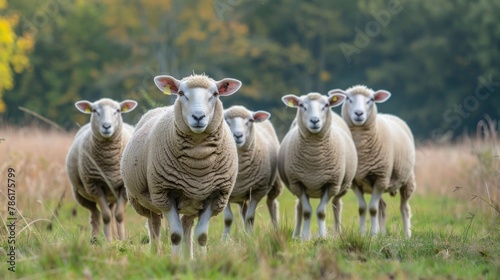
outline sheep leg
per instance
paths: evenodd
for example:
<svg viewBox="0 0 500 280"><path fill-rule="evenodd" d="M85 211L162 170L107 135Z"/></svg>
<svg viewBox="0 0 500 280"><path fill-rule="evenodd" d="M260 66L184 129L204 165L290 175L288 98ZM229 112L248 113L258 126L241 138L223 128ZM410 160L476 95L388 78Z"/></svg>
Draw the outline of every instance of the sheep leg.
<svg viewBox="0 0 500 280"><path fill-rule="evenodd" d="M296 222L292 237L296 239L301 237L302 227L302 205L300 201L300 199L297 199L296 207L295 218Z"/></svg>
<svg viewBox="0 0 500 280"><path fill-rule="evenodd" d="M245 200L244 202L238 203L240 207L240 217L241 223L244 229L245 225L245 219L248 208L247 202Z"/></svg>
<svg viewBox="0 0 500 280"><path fill-rule="evenodd" d="M382 197L381 198L379 204L378 214L379 228L382 235L383 236L387 235L386 234L386 204Z"/></svg>
<svg viewBox="0 0 500 280"><path fill-rule="evenodd" d="M201 253L206 256L207 250L207 246L206 248L208 237L209 222L213 212L211 207L211 203L208 203L205 208L199 215L198 222L195 231L195 237L198 242L199 247L200 245Z"/></svg>
<svg viewBox="0 0 500 280"><path fill-rule="evenodd" d="M189 216L184 215L181 220L184 233L184 237L187 249L190 259L193 259L193 255L192 236L192 228L194 223L194 219L197 217L195 215Z"/></svg>
<svg viewBox="0 0 500 280"><path fill-rule="evenodd" d="M278 178L273 185L272 189L271 190L267 195L267 207L268 207L272 223L275 229L277 229L279 224L279 203L277 199L283 188L281 181Z"/></svg>
<svg viewBox="0 0 500 280"><path fill-rule="evenodd" d="M327 233L326 226L326 207L330 198L328 195L328 191L325 191L317 208L317 216L319 228L319 237L321 238L325 238Z"/></svg>
<svg viewBox="0 0 500 280"><path fill-rule="evenodd" d="M74 196L78 203L87 209L91 212L90 217L90 222L92 230L91 233L91 242L94 243L97 241L97 236L99 235L101 223L100 222L101 216L100 212L97 207L95 202L90 201L81 196L77 191L73 190Z"/></svg>
<svg viewBox="0 0 500 280"><path fill-rule="evenodd" d="M341 231L341 216L342 208L343 204L340 196L335 196L333 199L333 209L335 224L335 229L336 233L340 233Z"/></svg>
<svg viewBox="0 0 500 280"><path fill-rule="evenodd" d="M105 197L102 193L97 197L97 202L100 208L104 225L104 233L107 241L111 241L112 240L111 229L111 223L112 213L109 207Z"/></svg>
<svg viewBox="0 0 500 280"><path fill-rule="evenodd" d="M161 219L160 215L157 214L150 211L150 216L147 220L147 222L149 238L151 245L151 252L156 253L158 253L160 247L159 238L161 226Z"/></svg>
<svg viewBox="0 0 500 280"><path fill-rule="evenodd" d="M245 229L247 233L251 233L253 232L253 228L255 216L255 211L257 206L260 199L258 200L253 197L252 198L249 204L249 205L245 218Z"/></svg>
<svg viewBox="0 0 500 280"><path fill-rule="evenodd" d="M125 209L127 202L127 200L125 188L121 188L116 206L114 213L116 224L118 236L119 241L120 240L124 240L125 236L125 227L124 223Z"/></svg>
<svg viewBox="0 0 500 280"><path fill-rule="evenodd" d="M400 193L401 198L400 205L400 209L402 217L404 233L407 238L411 238L411 208L409 204L409 200L413 192L416 188L415 177L413 173L412 173L407 183L401 188Z"/></svg>
<svg viewBox="0 0 500 280"><path fill-rule="evenodd" d="M116 203L109 203L108 206L110 209L111 213L111 217L110 224L112 240L113 239L117 237L117 224L115 220L115 215Z"/></svg>
<svg viewBox="0 0 500 280"><path fill-rule="evenodd" d="M309 199L305 192L303 192L300 198L302 206L302 214L304 221L303 229L302 240L305 241L309 240L311 238L310 233L311 216L312 212L312 208L309 202Z"/></svg>
<svg viewBox="0 0 500 280"><path fill-rule="evenodd" d="M175 200L171 199L171 206L169 210L164 212L164 216L166 217L168 224L171 230L170 237L172 245L172 256L176 257L182 255L181 244L183 234L183 230L179 216Z"/></svg>
<svg viewBox="0 0 500 280"><path fill-rule="evenodd" d="M224 210L224 223L225 225L223 235L223 239L227 241L229 238L231 228L234 216L233 215L230 205L230 203L229 202Z"/></svg>
<svg viewBox="0 0 500 280"><path fill-rule="evenodd" d="M358 202L358 208L359 214L360 220L359 218L360 226L360 233L361 235L365 234L366 228L366 212L367 206L363 194L357 186L353 186L352 190L354 192Z"/></svg>
<svg viewBox="0 0 500 280"><path fill-rule="evenodd" d="M378 234L379 233L378 212L379 207L381 198L383 193L379 187L374 187L372 193L372 197L370 201L369 207L369 211L371 216L371 234L374 236Z"/></svg>

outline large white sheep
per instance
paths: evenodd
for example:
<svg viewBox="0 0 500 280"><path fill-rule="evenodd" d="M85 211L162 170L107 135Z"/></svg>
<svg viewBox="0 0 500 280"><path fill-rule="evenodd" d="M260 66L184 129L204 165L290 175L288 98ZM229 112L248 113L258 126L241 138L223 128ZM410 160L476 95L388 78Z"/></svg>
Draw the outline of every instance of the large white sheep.
<svg viewBox="0 0 500 280"><path fill-rule="evenodd" d="M378 113L376 103L381 103L387 101L391 95L388 91L382 90L375 91L362 85L350 87L345 91L338 89L329 91L329 94L335 95L341 93L346 95L347 99L342 108L342 115L350 129L358 152L358 167L354 183L352 188L358 200L360 217L360 232L365 233L365 218L367 206L363 196L364 193L371 193L372 197L369 206L371 218L371 235L379 234L379 230L385 235L385 203L382 199L382 194L387 191L393 196L400 190L401 201L400 208L402 216L404 233L407 237L411 236L410 226L411 210L408 201L416 187L416 183L414 171L415 159L415 146L412 133L406 123L396 116Z"/></svg>
<svg viewBox="0 0 500 280"><path fill-rule="evenodd" d="M78 101L75 105L80 112L91 115L90 122L82 127L77 133L68 153L66 161L66 170L71 183L75 200L91 212L90 221L92 228L92 238L94 239L98 236L100 229L100 218L104 223L104 234L108 241L112 239L112 230L110 224L114 216L117 227L118 238L123 240L125 231L123 223L125 207L127 200L126 193L120 172L120 159L123 151L133 131L133 127L123 122L121 114L132 111L138 104L132 100L126 100L121 103L105 98L93 103L86 101ZM95 204L99 205L100 213Z"/></svg>
<svg viewBox="0 0 500 280"><path fill-rule="evenodd" d="M241 85L240 81L228 78L216 81L204 75L193 75L180 80L167 76L156 76L154 81L158 88L164 92L177 95L174 105L150 110L141 118L131 139L124 152L122 160L122 172L130 203L139 214L147 217L152 250L158 251L159 247L158 238L161 225L161 214L166 217L170 230L170 238L172 245L172 255L177 256L181 254L181 242L184 237L191 259L193 255L191 243L192 226L195 218L199 219L195 231L195 237L201 248L202 253L206 253L209 221L211 217L223 211L227 204L237 176L238 162L236 147L230 130L223 118L223 108L218 96L228 96L237 91ZM183 214L182 224L178 214Z"/></svg>
<svg viewBox="0 0 500 280"><path fill-rule="evenodd" d="M296 222L293 236L305 240L310 239L310 222L312 211L308 198L321 198L317 211L320 237L326 237L326 205L333 196L333 207L335 222L335 230L339 233L341 225L341 212L342 206L341 197L347 192L350 187L356 171L357 161L356 150L351 138L350 132L344 121L336 114L331 111L331 107L339 106L345 99L345 95L339 94L327 97L318 93L311 93L298 97L290 94L281 98L288 107L297 108L296 125L292 127L283 140L279 151L278 166L280 177L291 192L298 197L296 209ZM304 219L303 231L301 235L302 219Z"/></svg>
<svg viewBox="0 0 500 280"><path fill-rule="evenodd" d="M277 198L280 194L283 188L281 181L278 176L277 167L277 161L279 146L279 141L273 126L269 120L270 113L263 111L259 111L253 112L242 106L232 106L224 111L224 117L230 128L238 149L238 163L239 169L237 179L229 200L230 203L239 203L246 231L251 232L253 228L254 217L256 208L260 200L267 195L267 204L273 225L278 227L278 203ZM228 237L230 232L233 216L229 202L224 210L224 217L225 225L224 236Z"/></svg>

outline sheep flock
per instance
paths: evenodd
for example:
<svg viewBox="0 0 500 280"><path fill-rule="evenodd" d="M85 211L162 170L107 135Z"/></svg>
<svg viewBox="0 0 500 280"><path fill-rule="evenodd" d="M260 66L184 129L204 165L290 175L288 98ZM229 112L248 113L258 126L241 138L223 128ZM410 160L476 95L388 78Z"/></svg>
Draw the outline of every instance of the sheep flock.
<svg viewBox="0 0 500 280"><path fill-rule="evenodd" d="M288 215L295 210L279 208L278 198L285 188L297 198L293 237L305 241L312 238L310 226L313 211L309 199L319 199L316 215L319 226L318 238L329 237L326 225L326 211L331 202L335 223L333 237L341 231L342 198L351 189L358 201L360 233L366 234L366 213L370 214L371 235L377 236L386 234L384 192L394 196L399 192L401 199L400 207L404 236L409 238L411 234L411 211L409 200L416 188L415 168L415 143L410 129L402 119L392 115L378 113L376 104L388 101L391 95L387 90L373 90L360 84L344 90L334 89L325 94L314 92L298 96L290 94L281 97L285 108L296 109L296 116L284 138L280 141L274 129L270 113L238 106L224 108L221 100L235 94L243 84L237 79L225 78L217 81L205 75L194 74L180 79L165 75L155 76L154 82L161 92L177 96L171 106L155 108L145 112L134 127L123 122L121 115L136 108L137 102L130 100L119 102L105 98L95 102L79 101L74 104L80 112L90 115L90 121L78 131L67 155L66 170L76 202L90 211L91 241L99 237L101 220L104 224L104 237L109 242L115 237L121 240L127 239L124 218L127 202L140 215L145 218L152 253L161 252L160 236L163 219L172 257L203 255L207 254L208 232L211 218L223 212L225 228L221 233L222 239L228 242L233 219L230 203L238 204L246 233L251 236L254 229L255 212L259 202L265 197L273 228L278 229L280 215ZM341 117L330 109L341 105ZM365 202L364 194L371 194L369 204ZM199 245L196 252L192 245L193 241Z"/></svg>

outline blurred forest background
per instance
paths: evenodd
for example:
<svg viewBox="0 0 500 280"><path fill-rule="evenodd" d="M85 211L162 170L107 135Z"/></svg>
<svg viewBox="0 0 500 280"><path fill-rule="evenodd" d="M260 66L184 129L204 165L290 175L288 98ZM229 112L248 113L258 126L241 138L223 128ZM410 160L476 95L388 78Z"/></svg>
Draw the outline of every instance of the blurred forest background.
<svg viewBox="0 0 500 280"><path fill-rule="evenodd" d="M222 99L225 105L242 104L253 110L268 110L281 137L295 114L293 110L286 110L280 99L285 94L301 95L311 91L324 93L333 88L345 89L356 84L365 84L374 89L387 89L393 94L387 103L379 105L380 111L399 115L407 121L419 140L430 139L437 142L468 133L475 133L477 124L487 115L498 120L500 111L500 0L368 0L342 1L320 0L305 1L293 0L271 1L217 0L213 1L175 0L0 0L0 119L5 124L29 124L35 119L18 108L24 107L53 121L65 129L71 129L88 121L88 116L78 113L72 103L82 99L94 101L102 97L137 100L141 106L127 117L128 122L135 124L142 113L153 107L172 104L174 97L164 95L154 86L153 76L166 73L179 78L195 73L205 73L217 80L228 76L243 81L242 89L233 96Z"/></svg>

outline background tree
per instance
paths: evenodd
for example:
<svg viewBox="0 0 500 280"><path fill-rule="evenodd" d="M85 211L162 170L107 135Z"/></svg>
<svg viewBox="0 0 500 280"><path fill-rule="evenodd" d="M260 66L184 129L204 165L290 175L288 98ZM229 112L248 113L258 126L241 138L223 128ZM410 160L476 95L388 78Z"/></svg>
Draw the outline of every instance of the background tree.
<svg viewBox="0 0 500 280"><path fill-rule="evenodd" d="M14 32L19 20L19 15L15 13L10 13L7 9L7 4L6 0L0 0L0 81L0 113L5 112L6 106L4 102L3 97L5 90L12 90L14 86L14 73L20 73L30 66L28 55L31 50L32 50L34 42L32 34L26 33L19 36Z"/></svg>
<svg viewBox="0 0 500 280"><path fill-rule="evenodd" d="M500 60L500 33L499 24L500 2L493 0L444 0L437 3L430 0L411 1L407 0L305 1L293 0L265 1L133 0L51 0L45 1L15 0L4 12L19 15L17 35L29 30L35 37L35 51L30 55L31 70L15 76L15 86L5 96L7 107L1 118L10 123L21 123L26 118L17 106L27 107L68 128L85 121L85 117L75 112L72 103L80 99L94 100L106 96L117 99L133 98L139 101L140 109L133 112L130 122L135 122L141 113L150 108L171 103L173 98L161 94L152 83L154 75L169 74L178 77L204 72L215 78L234 77L244 81L239 93L224 101L225 105L242 104L254 110L262 109L272 112L272 120L281 136L285 133L294 115L285 109L280 100L285 93L303 94L312 91L325 92L333 88L347 88L356 84L365 84L375 89L383 88L393 92L390 102L380 105L380 111L401 115L411 126L417 138L439 140L445 135L455 137L474 130L486 113L495 119L499 119L498 94L500 79L497 65Z"/></svg>

